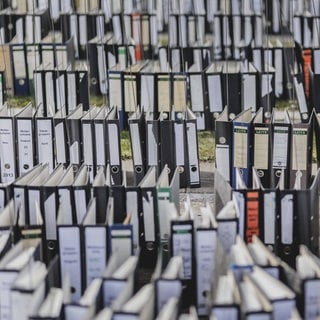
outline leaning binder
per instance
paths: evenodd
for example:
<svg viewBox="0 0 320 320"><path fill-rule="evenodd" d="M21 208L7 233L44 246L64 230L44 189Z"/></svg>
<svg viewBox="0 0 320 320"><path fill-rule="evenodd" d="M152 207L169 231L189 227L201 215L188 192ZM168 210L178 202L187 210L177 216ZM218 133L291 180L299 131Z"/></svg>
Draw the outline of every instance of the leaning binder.
<svg viewBox="0 0 320 320"><path fill-rule="evenodd" d="M34 260L37 260L37 254L41 241L40 239L24 239L15 244L1 260L0 267L0 295L1 299L0 304L0 314L2 318L11 319L12 313L12 303L11 299L10 294L11 287L21 271L25 269L29 270L30 266L34 263Z"/></svg>
<svg viewBox="0 0 320 320"><path fill-rule="evenodd" d="M242 312L246 319L255 318L262 318L271 319L272 307L270 303L259 291L259 290L253 281L246 275L244 275L243 280L239 284L239 288L241 299L241 304Z"/></svg>
<svg viewBox="0 0 320 320"><path fill-rule="evenodd" d="M174 256L176 257L171 257L165 269L159 277L158 279L155 279L155 291L156 309L157 315L163 307L171 298L175 298L179 301L181 299L183 288L182 277L183 279L183 262L181 256Z"/></svg>
<svg viewBox="0 0 320 320"><path fill-rule="evenodd" d="M96 278L87 286L84 292L79 301L75 302L67 303L64 304L64 320L78 319L87 318L92 318L96 312L100 309L101 293L101 286L102 282L101 278Z"/></svg>
<svg viewBox="0 0 320 320"><path fill-rule="evenodd" d="M114 312L113 320L128 319L135 320L142 319L147 318L145 319L150 319L154 318L154 288L153 284L146 284L130 299L122 306L121 310Z"/></svg>
<svg viewBox="0 0 320 320"><path fill-rule="evenodd" d="M247 273L249 277L259 290L270 302L272 306L272 318L276 319L277 318L290 318L292 313L296 307L295 295L293 291L286 286L281 282L260 268L254 265L252 273Z"/></svg>
<svg viewBox="0 0 320 320"><path fill-rule="evenodd" d="M57 288L51 287L46 297L39 308L33 315L29 316L29 320L60 320L63 315L62 311L63 307L63 290L59 288ZM54 307L51 306L54 305Z"/></svg>
<svg viewBox="0 0 320 320"><path fill-rule="evenodd" d="M240 314L240 297L239 290L234 277L230 270L226 275L222 275L216 280L218 281L214 295L214 298L212 302L211 310L210 314L218 318L228 317L230 319L235 320L239 318Z"/></svg>
<svg viewBox="0 0 320 320"><path fill-rule="evenodd" d="M104 307L112 307L116 299L126 290L127 300L132 297L134 290L134 279L137 271L138 261L138 256L129 256L124 262L120 262L117 257L116 253L109 257L108 263L102 276L102 301Z"/></svg>
<svg viewBox="0 0 320 320"><path fill-rule="evenodd" d="M319 301L320 285L319 261L318 257L314 255L309 251L308 247L301 245L296 261L296 278L295 284L299 285L294 287L297 295L297 302L299 310L302 316L306 319L310 319L317 316L320 312L320 308L316 301ZM292 279L288 279L289 281Z"/></svg>

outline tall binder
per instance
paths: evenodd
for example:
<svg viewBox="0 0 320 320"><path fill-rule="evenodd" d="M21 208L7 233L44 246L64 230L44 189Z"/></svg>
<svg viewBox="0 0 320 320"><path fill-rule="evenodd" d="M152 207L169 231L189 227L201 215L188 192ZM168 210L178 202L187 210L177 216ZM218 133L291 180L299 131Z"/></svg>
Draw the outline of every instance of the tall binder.
<svg viewBox="0 0 320 320"><path fill-rule="evenodd" d="M19 176L28 171L34 166L35 162L35 152L34 148L35 144L34 137L34 115L35 111L31 103L29 103L18 113L15 118L16 126L17 144L18 164L18 168Z"/></svg>
<svg viewBox="0 0 320 320"><path fill-rule="evenodd" d="M162 171L166 164L167 165L170 173L170 179L173 173L176 166L175 148L174 131L174 122L170 118L166 118L166 113L160 113L160 138L161 142L160 147L160 168Z"/></svg>
<svg viewBox="0 0 320 320"><path fill-rule="evenodd" d="M59 250L60 262L59 260L60 268L60 274L61 280L68 276L70 280L71 297L71 301L75 302L79 300L84 290L82 270L83 270L83 263L81 249L81 231L79 225L73 225L71 221L67 217L65 213L63 202L59 207L57 222L57 230Z"/></svg>
<svg viewBox="0 0 320 320"><path fill-rule="evenodd" d="M144 176L146 172L145 159L146 159L145 152L145 131L144 127L145 123L145 120L143 112L138 112L129 117L128 121L129 125L130 141L131 141L132 151L133 165L135 181L135 184L138 185Z"/></svg>
<svg viewBox="0 0 320 320"><path fill-rule="evenodd" d="M253 145L252 152L253 156L252 163L261 181L262 186L266 188L270 187L270 176L271 170L270 166L271 162L271 127L270 123L267 123L263 113L263 108L260 108L256 114L252 122L253 138Z"/></svg>
<svg viewBox="0 0 320 320"><path fill-rule="evenodd" d="M253 167L252 177L253 179L252 184L252 188L260 190L260 202L259 209L262 214L261 222L263 226L260 238L263 242L270 250L276 254L278 253L278 243L277 239L279 231L279 220L277 214L279 210L278 192L277 188L271 188L267 187L265 188L261 182L260 176L256 169Z"/></svg>
<svg viewBox="0 0 320 320"><path fill-rule="evenodd" d="M24 96L29 94L28 77L27 71L26 50L24 43L19 43L17 38L15 38L10 42L10 46L11 52L13 65L13 74L14 92L16 95L20 95Z"/></svg>
<svg viewBox="0 0 320 320"><path fill-rule="evenodd" d="M151 112L146 112L145 115L145 131L146 129L145 135L146 141L145 145L146 149L145 153L146 155L146 167L149 168L152 166L159 166L160 164L160 128L160 120L155 118L155 114Z"/></svg>
<svg viewBox="0 0 320 320"><path fill-rule="evenodd" d="M220 115L215 121L215 146L216 168L228 183L232 181L232 167L233 144L232 123L228 117L228 109L226 106L223 111Z"/></svg>
<svg viewBox="0 0 320 320"><path fill-rule="evenodd" d="M117 223L114 218L116 212L114 210L114 201L113 197L109 197L107 211L108 236L108 248L109 256L116 255L118 263L124 262L127 258L133 254L133 231L132 226L129 221L125 221L122 223Z"/></svg>
<svg viewBox="0 0 320 320"><path fill-rule="evenodd" d="M236 169L238 168L243 179L246 185L250 186L251 178L251 165L252 161L251 157L252 143L251 139L252 137L251 133L252 129L252 114L251 109L247 109L241 113L232 121L233 135L233 146L232 161L233 165L232 180L232 186L236 187L237 182L236 177Z"/></svg>
<svg viewBox="0 0 320 320"><path fill-rule="evenodd" d="M194 289L195 287L195 270L196 270L194 254L195 247L194 246L194 222L190 216L188 212L184 216L176 217L171 220L170 232L171 236L170 241L170 248L171 256L181 256L183 261L183 270L182 281L186 288L183 293L182 300L187 304L195 299L196 293Z"/></svg>
<svg viewBox="0 0 320 320"><path fill-rule="evenodd" d="M41 211L43 215L44 220L45 232L44 253L45 261L48 262L57 254L57 217L59 201L58 197L57 186L59 182L62 178L64 173L63 165L59 165L46 181L44 183L42 187L42 200L40 204L41 206Z"/></svg>
<svg viewBox="0 0 320 320"><path fill-rule="evenodd" d="M312 154L313 134L313 113L312 113L308 122L301 122L304 120L300 119L297 122L294 118L295 116L293 113L290 117L291 123L291 147L290 160L289 187L293 188L296 181L298 179L301 188L307 188L310 182L311 178Z"/></svg>
<svg viewBox="0 0 320 320"><path fill-rule="evenodd" d="M95 173L95 151L96 147L94 143L95 139L94 138L94 119L100 110L95 107L85 113L81 119L81 132L82 134L81 139L83 147L82 148L82 153L83 151L82 157L85 164L88 165L90 180L92 183Z"/></svg>
<svg viewBox="0 0 320 320"><path fill-rule="evenodd" d="M15 128L13 115L12 109L7 109L6 104L0 111L0 125L2 129L0 132L0 156L1 162L0 166L1 170L1 183L10 183L14 181L17 175L16 160L15 141L16 137L15 136Z"/></svg>
<svg viewBox="0 0 320 320"><path fill-rule="evenodd" d="M205 70L206 76L206 80L208 96L207 99L210 112L217 115L222 112L225 105L224 97L223 92L222 69L222 65L217 63L213 63Z"/></svg>
<svg viewBox="0 0 320 320"><path fill-rule="evenodd" d="M139 184L141 190L142 204L142 210L143 214L139 219L143 219L143 223L144 237L141 249L141 261L142 265L151 267L155 265L157 256L157 247L159 243L159 226L157 218L158 208L157 194L156 187L156 167L151 167L147 172L145 176Z"/></svg>
<svg viewBox="0 0 320 320"><path fill-rule="evenodd" d="M69 149L67 143L68 139L67 141L66 119L66 108L62 108L54 115L53 120L55 141L55 155L57 164L63 164L68 165L69 163Z"/></svg>
<svg viewBox="0 0 320 320"><path fill-rule="evenodd" d="M195 235L196 271L196 287L197 293L196 297L197 305L197 310L199 315L207 315L209 311L207 304L206 297L211 290L209 279L212 277L215 269L215 260L217 257L217 230L218 226L211 208L207 202L206 206L200 209L201 215L198 220L195 216Z"/></svg>
<svg viewBox="0 0 320 320"><path fill-rule="evenodd" d="M272 118L272 152L271 175L271 187L275 187L278 183L282 170L284 170L284 181L286 187L288 184L288 168L290 168L290 145L291 125L286 113L282 114L283 118L278 118L282 115L274 111Z"/></svg>
<svg viewBox="0 0 320 320"><path fill-rule="evenodd" d="M43 164L48 163L50 172L52 172L55 166L54 147L54 136L53 121L52 117L43 117L40 113L39 108L35 115L35 128L36 148L37 162Z"/></svg>
<svg viewBox="0 0 320 320"><path fill-rule="evenodd" d="M114 184L119 185L122 183L122 164L121 155L120 132L120 122L118 116L118 109L115 107L110 110L105 119L105 128L107 136L108 159L108 163L110 167L111 176L113 180Z"/></svg>
<svg viewBox="0 0 320 320"><path fill-rule="evenodd" d="M198 151L197 128L197 123L196 118L193 112L189 109L187 109L186 114L186 132L188 151L189 176L189 182L191 187L200 187L200 169Z"/></svg>
<svg viewBox="0 0 320 320"><path fill-rule="evenodd" d="M105 223L97 224L96 217L96 199L92 198L88 204L87 211L81 223L83 229L84 257L85 257L84 262L85 271L84 282L84 286L87 287L92 283L95 278L101 277L106 266L108 253L107 250L107 228Z"/></svg>
<svg viewBox="0 0 320 320"><path fill-rule="evenodd" d="M86 213L87 206L90 198L90 194L89 183L90 183L89 176L89 170L87 165L83 164L79 169L74 179L72 186L74 205L75 220L77 224L80 224L82 220Z"/></svg>

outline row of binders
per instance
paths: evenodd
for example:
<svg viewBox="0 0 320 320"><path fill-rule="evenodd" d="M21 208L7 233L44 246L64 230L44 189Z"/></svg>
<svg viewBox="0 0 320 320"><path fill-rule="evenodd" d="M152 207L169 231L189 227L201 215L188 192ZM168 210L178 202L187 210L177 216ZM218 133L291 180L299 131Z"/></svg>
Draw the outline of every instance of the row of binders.
<svg viewBox="0 0 320 320"><path fill-rule="evenodd" d="M119 63L108 70L107 84L109 95L109 105L112 107L116 106L129 115L136 111L138 105L147 112L182 112L189 103L192 111L196 114L198 129L202 130L212 128L212 116L217 117L223 110L225 105L229 105L229 113L231 118L248 108L252 108L255 112L261 105L270 118L275 102L276 78L275 70L271 67L261 72L255 68L253 64L247 61L242 62L236 61L212 62L205 68L201 70L202 61L195 59L195 63L186 71L168 69L166 63L166 54L163 59L156 61L141 61L123 69ZM176 62L180 65L180 50L178 50Z"/></svg>
<svg viewBox="0 0 320 320"><path fill-rule="evenodd" d="M0 48L1 52L0 66L5 72L5 78L6 90L8 94L22 95L26 96L34 93L34 73L37 69L48 65L52 68L62 67L60 65L65 65L74 70L74 48L72 39L63 42L61 33L54 32L47 35L39 42L27 43L23 41L19 41L18 37L14 37L10 42L1 44Z"/></svg>
<svg viewBox="0 0 320 320"><path fill-rule="evenodd" d="M216 120L216 144L215 148L216 160L216 167L230 184L234 187L238 184L236 172L239 170L244 181L247 186L251 187L252 171L252 167L255 167L261 180L262 184L265 188L273 188L277 186L281 177L283 177L284 188L293 188L298 185L304 188L310 184L313 146L313 138L314 128L318 133L319 119L317 114L313 113L307 122L302 121L300 112L290 110L282 111L274 109L271 119L265 119L262 108L253 116L250 109L245 110L231 121L227 118L227 108Z"/></svg>
<svg viewBox="0 0 320 320"><path fill-rule="evenodd" d="M169 179L166 167L157 179L155 168L151 168L141 184L143 221L144 229L136 229L140 224L135 221L141 212L136 212L137 216L128 212L121 218L115 208L117 201L111 193L104 212L104 219L100 223L95 213L99 198L92 197L84 209L80 224L74 220L66 198L61 196L55 225L59 257L53 257L46 265L39 261L44 248L51 249L43 238L47 237L48 225L53 230L52 222L37 205L32 212L37 216L34 223L23 224L20 213L14 214L17 199L10 200L0 215L1 231L0 279L6 279L5 283L0 281L1 292L11 299L0 299L0 313L8 319L42 319L46 318L63 319L181 319L188 312L188 319L196 319L200 316L208 316L214 319L248 319L254 316L262 316L267 319L316 319L320 312L319 306L320 280L319 259L307 245L302 245L289 264L272 253L253 232L249 243L245 244L241 234L241 209L236 198L232 197L230 187L219 173L215 171L215 193L217 200L214 211L208 203L194 208L188 198L184 203L184 208L176 209L179 173L177 169L173 179ZM287 214L289 204L283 199L282 221L284 232L291 227ZM61 165L48 180L52 186L57 177L73 174L72 168L65 171ZM146 240L155 230L156 242L139 242L134 245L137 234ZM18 229L20 238L13 247L9 242L16 238L8 235ZM102 168L96 181L101 187L106 183ZM75 179L86 174L88 180L88 170L84 167ZM154 216L149 215L153 204L159 209ZM319 190L319 173L313 183ZM311 223L301 212L302 223ZM255 205L249 205L247 212L255 210ZM152 275L146 279L145 270L151 271ZM43 172L47 168L39 166L36 170ZM255 223L255 219L248 218L249 224ZM300 239L295 248L305 242ZM283 257L289 252L283 247ZM283 234L283 239L288 240L287 234ZM18 221L17 229L13 221ZM266 191L261 189L255 193Z"/></svg>
<svg viewBox="0 0 320 320"><path fill-rule="evenodd" d="M293 267L295 266L295 259L298 254L300 244L305 245L314 254L319 256L319 204L317 199L319 192L319 170L315 175L307 186L302 186L297 183L293 188L285 188L283 184L284 177L282 174L280 183L275 187L264 187L261 182L257 168L252 168L252 187L247 187L242 178L238 169L237 174L239 180L239 184L232 188L224 179L219 171L215 171L215 179L216 211L221 212L217 216L217 220L222 216L224 220L224 230L227 230L229 237L224 237L222 244L226 251L230 250L235 238L238 233L246 243L250 243L254 235L258 236L265 245L275 254L288 264Z"/></svg>
<svg viewBox="0 0 320 320"><path fill-rule="evenodd" d="M117 109L110 110L104 107L99 108L94 107L87 111L83 111L83 106L79 105L70 115L66 115L66 111L63 107L56 114L44 117L40 109L35 109L30 103L22 109L12 109L4 105L0 112L0 120L1 126L0 135L1 183L11 183L18 177L27 172L37 164L48 164L51 173L57 164L74 165L75 169L85 162L90 168L92 178L99 165L105 166L110 164L114 180L117 184L121 184L121 157L119 123Z"/></svg>
<svg viewBox="0 0 320 320"><path fill-rule="evenodd" d="M196 116L188 108L184 111L180 112L160 112L158 115L153 113L147 112L146 113L138 111L129 117L128 121L131 144L133 163L133 167L135 182L137 184L142 180L150 167L156 166L159 172L167 166L170 173L170 178L173 177L176 168L179 168L180 182L180 188L195 187L200 187L200 169L198 151L197 128L197 123Z"/></svg>
<svg viewBox="0 0 320 320"><path fill-rule="evenodd" d="M64 106L55 112L53 110L44 117L41 108L35 109L30 103L22 109L12 109L4 105L0 111L0 122L1 126L0 135L0 174L2 183L10 183L31 169L37 164L48 164L51 173L57 164L67 165L72 164L76 171L84 162L90 169L90 183L100 166L110 165L114 184L121 185L122 181L122 167L120 137L120 125L123 118L116 108L98 107L94 106L85 111L81 103L67 116ZM200 187L200 171L198 149L196 116L188 109L186 111L177 113L160 113L157 117L156 114L139 112L133 114L128 120L130 132L131 147L133 156L134 173L136 186L141 181L150 166L156 166L160 172L167 164L172 175L176 167L179 167L181 178L181 188L194 187Z"/></svg>
<svg viewBox="0 0 320 320"><path fill-rule="evenodd" d="M34 92L35 104L39 110L39 114L45 116L54 116L59 110L63 110L68 116L75 110L80 103L83 107L85 111L89 109L89 89L88 85L89 79L89 72L86 66L81 64L72 69L70 65L60 64L59 67L54 67L54 64L49 64L45 65L41 64L34 70L32 80L28 82L32 87ZM17 81L17 86L19 86L20 81Z"/></svg>

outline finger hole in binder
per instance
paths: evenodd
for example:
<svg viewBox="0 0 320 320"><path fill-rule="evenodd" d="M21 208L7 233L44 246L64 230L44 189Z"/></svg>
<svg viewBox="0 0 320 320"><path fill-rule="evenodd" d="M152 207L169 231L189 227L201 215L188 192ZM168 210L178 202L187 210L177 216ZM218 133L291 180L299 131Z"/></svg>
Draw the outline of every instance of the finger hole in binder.
<svg viewBox="0 0 320 320"><path fill-rule="evenodd" d="M275 173L276 177L280 177L281 175L282 170L281 172L281 170L277 170Z"/></svg>
<svg viewBox="0 0 320 320"><path fill-rule="evenodd" d="M197 167L196 166L192 166L191 169L192 172L196 172L197 171Z"/></svg>
<svg viewBox="0 0 320 320"><path fill-rule="evenodd" d="M136 174L137 173L141 173L142 171L142 167L140 166L139 166L135 167Z"/></svg>
<svg viewBox="0 0 320 320"><path fill-rule="evenodd" d="M147 242L146 245L147 250L149 251L153 251L154 249L154 243L150 242Z"/></svg>
<svg viewBox="0 0 320 320"><path fill-rule="evenodd" d="M286 246L284 249L284 254L286 255L290 255L291 251L290 247Z"/></svg>
<svg viewBox="0 0 320 320"><path fill-rule="evenodd" d="M114 165L111 169L112 173L118 173L119 172L119 168L115 166Z"/></svg>
<svg viewBox="0 0 320 320"><path fill-rule="evenodd" d="M54 250L55 248L55 243L53 241L49 241L48 244L48 249L50 250Z"/></svg>
<svg viewBox="0 0 320 320"><path fill-rule="evenodd" d="M169 252L167 251L169 251L169 247L168 244L164 244L163 247L163 251Z"/></svg>

